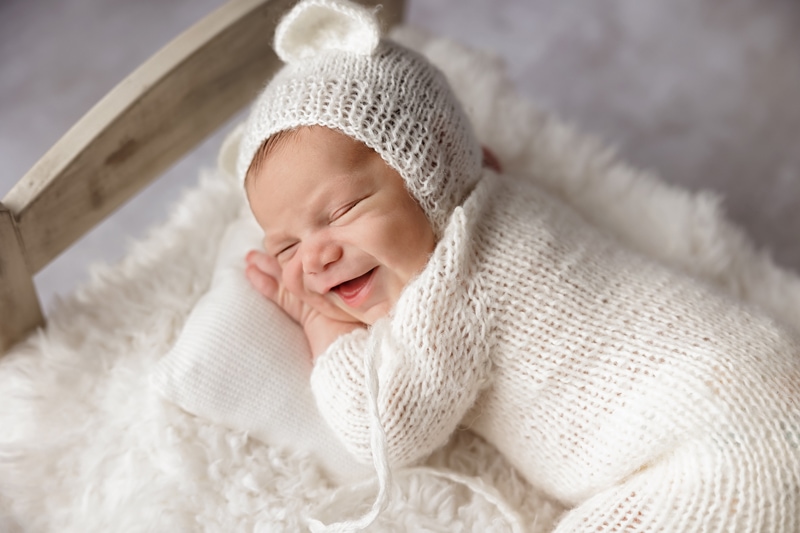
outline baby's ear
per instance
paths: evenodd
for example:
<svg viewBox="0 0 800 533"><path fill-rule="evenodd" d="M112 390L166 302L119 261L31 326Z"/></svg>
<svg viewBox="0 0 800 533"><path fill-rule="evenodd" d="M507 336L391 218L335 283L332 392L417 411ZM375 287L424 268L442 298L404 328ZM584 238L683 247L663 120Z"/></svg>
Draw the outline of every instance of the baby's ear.
<svg viewBox="0 0 800 533"><path fill-rule="evenodd" d="M283 61L288 63L313 57L325 51L335 51L365 55L371 54L378 45L380 38L380 27L375 12L364 7L350 2L329 0L305 0L297 4L281 21L276 30L274 46L276 52Z"/></svg>

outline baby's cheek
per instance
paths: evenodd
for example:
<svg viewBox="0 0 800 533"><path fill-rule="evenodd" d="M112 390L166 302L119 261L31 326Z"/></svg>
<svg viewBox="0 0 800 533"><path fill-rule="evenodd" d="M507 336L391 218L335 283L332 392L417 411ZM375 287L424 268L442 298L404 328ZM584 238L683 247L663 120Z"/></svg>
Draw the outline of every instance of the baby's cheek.
<svg viewBox="0 0 800 533"><path fill-rule="evenodd" d="M302 268L298 260L291 260L282 266L282 282L285 288L291 292L298 295L304 292Z"/></svg>

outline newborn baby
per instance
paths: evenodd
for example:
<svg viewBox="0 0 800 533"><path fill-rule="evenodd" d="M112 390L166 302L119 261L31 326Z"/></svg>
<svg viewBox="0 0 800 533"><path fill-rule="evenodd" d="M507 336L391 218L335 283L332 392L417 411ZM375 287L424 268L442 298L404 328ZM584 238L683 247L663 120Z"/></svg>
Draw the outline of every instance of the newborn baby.
<svg viewBox="0 0 800 533"><path fill-rule="evenodd" d="M800 343L773 321L698 282L629 251L530 182L482 168L481 148L443 76L419 55L380 38L371 12L350 4L311 0L298 4L276 31L276 51L288 63L268 85L249 118L238 163L252 211L265 233L265 251L249 254L247 274L255 287L303 325L315 358L311 386L323 416L352 453L366 462L373 460L371 402L375 401L389 463L395 467L418 462L445 443L460 423L496 446L531 484L570 507L556 531L800 531ZM371 398L369 381L377 379L377 394Z"/></svg>
<svg viewBox="0 0 800 533"><path fill-rule="evenodd" d="M252 252L248 258L248 277L259 290L277 303L303 326L314 356L321 354L338 336L386 317L406 285L424 267L435 246L434 232L422 209L406 189L402 178L373 150L338 131L320 126L310 126L282 132L270 138L256 156L245 184L252 211L265 233L264 245L267 253Z"/></svg>

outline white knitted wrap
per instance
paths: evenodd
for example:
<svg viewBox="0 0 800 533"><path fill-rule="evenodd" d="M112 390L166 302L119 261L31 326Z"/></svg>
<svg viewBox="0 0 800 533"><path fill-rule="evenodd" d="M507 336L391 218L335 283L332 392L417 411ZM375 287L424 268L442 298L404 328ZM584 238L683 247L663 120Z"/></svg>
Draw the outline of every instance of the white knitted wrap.
<svg viewBox="0 0 800 533"><path fill-rule="evenodd" d="M385 453L393 467L415 463L443 445L460 424L487 439L542 494L570 507L553 533L800 532L800 340L755 309L743 307L715 290L631 252L586 223L557 200L522 180L492 175L488 168L471 196L454 213L425 269L407 286L383 327L357 330L336 340L315 362L310 384L321 413L349 451L366 463L375 458L371 442L372 412L377 412L386 437ZM377 346L377 406L364 385L370 378L363 362L375 356Z"/></svg>
<svg viewBox="0 0 800 533"><path fill-rule="evenodd" d="M302 126L321 125L339 130L373 149L402 176L409 191L421 205L437 235L441 235L449 215L467 196L480 176L481 148L469 122L443 74L420 55L389 40L380 40L378 22L373 12L355 4L322 0L309 0L300 3L283 18L276 31L275 48L280 58L287 63L270 82L256 101L247 122L240 149L237 172L243 180L260 145L274 133Z"/></svg>

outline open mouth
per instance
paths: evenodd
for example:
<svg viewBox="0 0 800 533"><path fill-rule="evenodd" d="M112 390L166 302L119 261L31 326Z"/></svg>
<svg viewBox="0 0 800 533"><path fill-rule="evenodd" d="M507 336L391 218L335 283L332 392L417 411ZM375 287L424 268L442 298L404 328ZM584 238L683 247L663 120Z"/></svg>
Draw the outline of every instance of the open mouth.
<svg viewBox="0 0 800 533"><path fill-rule="evenodd" d="M364 274L348 281L342 283L332 288L331 291L337 294L348 306L355 307L359 305L365 300L368 295L373 275L376 269L374 268Z"/></svg>

